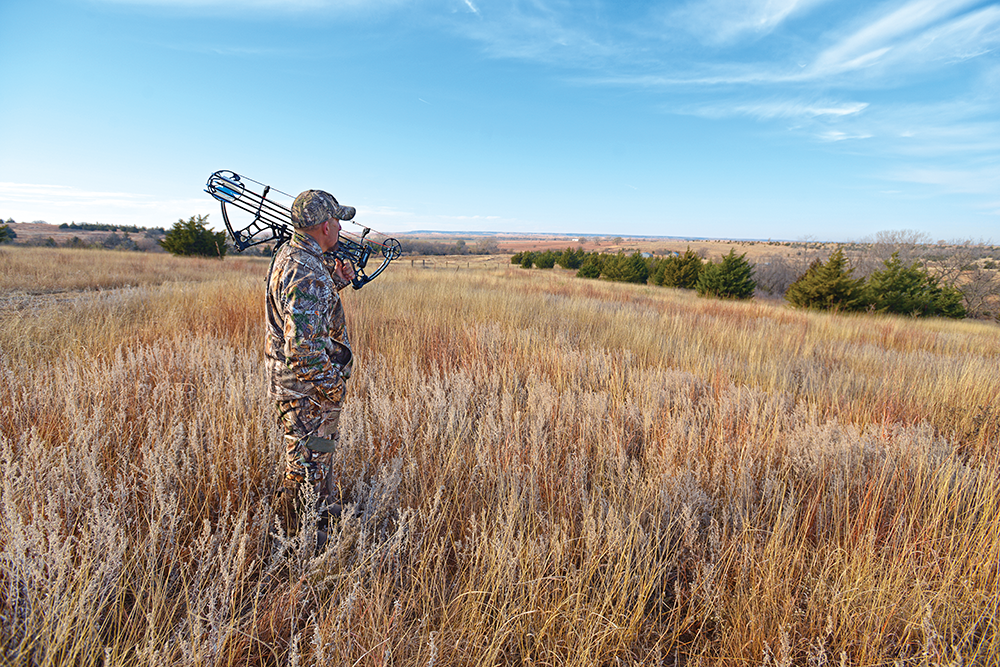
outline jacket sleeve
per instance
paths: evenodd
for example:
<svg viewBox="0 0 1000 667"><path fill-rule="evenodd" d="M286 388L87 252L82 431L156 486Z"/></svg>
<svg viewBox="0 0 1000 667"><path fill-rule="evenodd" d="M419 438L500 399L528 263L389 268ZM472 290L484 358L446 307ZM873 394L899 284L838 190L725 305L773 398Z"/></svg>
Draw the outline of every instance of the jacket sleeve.
<svg viewBox="0 0 1000 667"><path fill-rule="evenodd" d="M353 283L349 280L345 280L336 274L336 257L330 253L324 253L322 257L323 259L324 265L330 273L331 278L338 292L342 290Z"/></svg>

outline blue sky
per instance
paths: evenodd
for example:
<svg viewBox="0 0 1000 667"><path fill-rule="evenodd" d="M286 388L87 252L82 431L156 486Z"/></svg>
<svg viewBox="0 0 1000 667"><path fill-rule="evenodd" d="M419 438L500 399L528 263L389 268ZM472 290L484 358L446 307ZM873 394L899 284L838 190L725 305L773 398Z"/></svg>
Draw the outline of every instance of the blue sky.
<svg viewBox="0 0 1000 667"><path fill-rule="evenodd" d="M168 227L178 219L206 213L221 226L219 207L202 189L211 172L226 168L290 193L317 187L358 208L358 221L385 232L425 229L791 239L852 240L890 229L917 230L936 240L1000 238L1000 3L971 1L699 0L676 2L514 0L0 0L0 217L24 221L119 223Z"/></svg>

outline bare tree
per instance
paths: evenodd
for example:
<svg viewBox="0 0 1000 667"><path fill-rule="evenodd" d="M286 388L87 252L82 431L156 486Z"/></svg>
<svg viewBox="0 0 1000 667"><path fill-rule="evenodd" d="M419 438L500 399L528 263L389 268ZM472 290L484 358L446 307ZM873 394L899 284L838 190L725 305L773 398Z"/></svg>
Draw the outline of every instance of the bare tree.
<svg viewBox="0 0 1000 667"><path fill-rule="evenodd" d="M953 286L962 292L967 312L970 317L981 318L997 317L1000 312L1000 277L991 256L992 246L981 240L966 239L947 243L939 242L932 253L926 257L926 265L929 272L944 284Z"/></svg>
<svg viewBox="0 0 1000 667"><path fill-rule="evenodd" d="M782 298L792 284L807 271L813 260L818 259L813 255L818 254L810 252L806 255L791 257L783 255L773 255L761 257L754 264L754 275L758 292L762 296L774 298Z"/></svg>
<svg viewBox="0 0 1000 667"><path fill-rule="evenodd" d="M754 263L756 284L759 295L774 298L783 298L789 287L806 272L814 261L826 258L818 243L812 235L806 235L799 238L792 246L801 245L801 250L797 250L794 255L778 254L763 256Z"/></svg>
<svg viewBox="0 0 1000 667"><path fill-rule="evenodd" d="M855 276L866 277L883 268L884 262L897 253L900 260L907 265L917 261L923 262L931 243L931 237L921 231L905 230L883 230L875 233L874 236L861 239L853 244L849 256L855 269Z"/></svg>
<svg viewBox="0 0 1000 667"><path fill-rule="evenodd" d="M968 317L1000 319L1000 274L995 270L978 268L963 275L963 279L957 286L962 293Z"/></svg>

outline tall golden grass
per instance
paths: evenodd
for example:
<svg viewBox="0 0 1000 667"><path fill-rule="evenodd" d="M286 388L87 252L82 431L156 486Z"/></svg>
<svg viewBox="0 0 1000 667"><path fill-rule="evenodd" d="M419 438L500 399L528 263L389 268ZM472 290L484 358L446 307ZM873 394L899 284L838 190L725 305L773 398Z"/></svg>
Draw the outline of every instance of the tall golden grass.
<svg viewBox="0 0 1000 667"><path fill-rule="evenodd" d="M344 293L358 360L343 418L343 441L335 461L357 504L322 554L314 555L305 534L290 540L276 531L269 505L280 467L278 433L265 391L260 344L264 262L224 260L189 271L147 256L136 270L156 278L111 290L18 298L0 305L0 655L11 665L380 665L997 664L1000 474L997 452L1000 339L996 325L796 312L774 304L708 301L683 292L575 279L570 274L509 268L425 270L402 261L361 291ZM19 294L70 287L12 282ZM66 262L65 255L35 251L33 263ZM5 273L20 251L3 251L0 266Z"/></svg>

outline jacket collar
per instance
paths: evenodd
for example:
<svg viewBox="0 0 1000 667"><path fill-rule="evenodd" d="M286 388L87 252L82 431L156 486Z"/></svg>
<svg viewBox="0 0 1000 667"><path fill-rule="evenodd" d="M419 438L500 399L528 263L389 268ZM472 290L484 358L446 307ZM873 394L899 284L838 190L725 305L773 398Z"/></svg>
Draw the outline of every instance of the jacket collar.
<svg viewBox="0 0 1000 667"><path fill-rule="evenodd" d="M322 257L323 253L321 248L318 242L310 236L305 234L298 230L295 230L289 244L295 247L306 251L318 257Z"/></svg>

